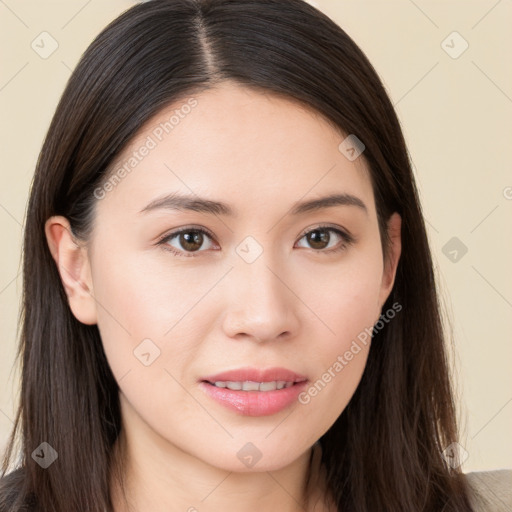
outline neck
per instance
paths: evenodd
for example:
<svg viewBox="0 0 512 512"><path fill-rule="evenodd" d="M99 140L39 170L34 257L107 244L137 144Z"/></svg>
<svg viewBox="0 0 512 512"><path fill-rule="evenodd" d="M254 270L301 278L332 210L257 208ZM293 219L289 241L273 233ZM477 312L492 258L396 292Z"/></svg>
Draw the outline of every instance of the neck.
<svg viewBox="0 0 512 512"><path fill-rule="evenodd" d="M150 436L134 437L124 421L123 428L114 446L114 469L118 468L118 481L112 475L111 492L114 512L167 512L171 511L204 512L223 510L236 510L240 512L260 512L264 510L278 510L282 512L322 512L328 510L324 502L325 487L322 480L325 475L320 472L321 449L319 444L304 453L289 465L274 471L250 472L230 472L206 463L170 444L153 442Z"/></svg>

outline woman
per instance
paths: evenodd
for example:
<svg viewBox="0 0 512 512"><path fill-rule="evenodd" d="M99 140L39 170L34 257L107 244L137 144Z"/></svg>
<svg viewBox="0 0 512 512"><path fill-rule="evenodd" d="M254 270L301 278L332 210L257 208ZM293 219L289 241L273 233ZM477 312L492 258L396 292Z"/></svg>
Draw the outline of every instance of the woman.
<svg viewBox="0 0 512 512"><path fill-rule="evenodd" d="M478 511L476 488L461 471L456 455L457 427L429 245L405 143L393 108L376 73L354 42L326 16L301 0L154 0L133 7L110 24L87 49L64 91L42 149L31 190L24 241L24 314L19 354L23 359L21 401L2 472L14 463L15 432L22 436L21 466L3 478L0 494L0 510L105 511L215 510L344 511Z"/></svg>

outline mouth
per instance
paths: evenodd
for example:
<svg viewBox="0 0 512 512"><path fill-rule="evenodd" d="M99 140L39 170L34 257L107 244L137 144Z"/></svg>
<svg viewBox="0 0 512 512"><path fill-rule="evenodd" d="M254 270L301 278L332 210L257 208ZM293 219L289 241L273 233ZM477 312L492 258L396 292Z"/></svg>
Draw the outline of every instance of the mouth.
<svg viewBox="0 0 512 512"><path fill-rule="evenodd" d="M278 390L291 387L305 381L307 379L303 379L299 381L268 381L264 382L248 381L211 381L205 380L201 382L220 388L226 388L235 391L246 391L250 392L253 391L266 392Z"/></svg>
<svg viewBox="0 0 512 512"><path fill-rule="evenodd" d="M305 389L308 379L304 376L283 368L270 368L265 370L254 368L244 368L233 370L206 377L199 380L200 387L211 399L234 412L246 416L266 416L275 414L291 406L296 402L301 391Z"/></svg>
<svg viewBox="0 0 512 512"><path fill-rule="evenodd" d="M264 368L248 367L239 368L202 377L200 381L209 383L218 387L226 387L233 390L242 390L246 391L257 390L265 391L269 390L280 389L284 387L289 387L298 382L302 382L308 379L305 376L288 369L279 367ZM258 385L261 389L256 387ZM275 387L271 387L275 384Z"/></svg>

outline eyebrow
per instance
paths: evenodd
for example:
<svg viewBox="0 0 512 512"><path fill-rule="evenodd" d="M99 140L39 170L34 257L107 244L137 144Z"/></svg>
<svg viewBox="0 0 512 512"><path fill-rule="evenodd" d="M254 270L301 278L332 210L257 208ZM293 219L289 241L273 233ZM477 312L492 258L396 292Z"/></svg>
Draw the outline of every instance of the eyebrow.
<svg viewBox="0 0 512 512"><path fill-rule="evenodd" d="M138 213L146 213L159 209L174 210L184 210L216 215L220 215L236 217L236 213L234 209L227 204L222 202L207 199L196 196L173 193L156 199L152 201ZM294 215L298 215L323 209L338 206L353 206L359 208L368 215L368 210L364 202L359 198L353 195L345 193L338 193L306 201L300 201L293 204L289 214Z"/></svg>

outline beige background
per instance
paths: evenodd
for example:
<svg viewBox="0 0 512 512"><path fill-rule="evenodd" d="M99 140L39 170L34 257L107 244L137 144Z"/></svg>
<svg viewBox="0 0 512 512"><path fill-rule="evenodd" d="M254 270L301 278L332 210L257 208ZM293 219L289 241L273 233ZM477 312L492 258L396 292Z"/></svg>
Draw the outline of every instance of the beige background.
<svg viewBox="0 0 512 512"><path fill-rule="evenodd" d="M512 274L510 267L512 248L512 182L510 146L512 139L512 69L510 65L512 6L511 1L451 1L403 0L389 1L320 0L310 1L341 25L368 56L382 78L398 111L413 160L444 303L454 331L455 351L452 361L460 412L463 447L468 456L463 465L463 471L512 468L512 337ZM18 370L13 368L21 285L20 248L28 190L40 147L60 95L78 58L95 36L108 22L134 3L127 0L95 0L27 1L0 0L1 73L0 88L2 159L0 169L0 227L3 247L0 253L0 450L4 447L12 422L18 390ZM45 60L30 47L45 30L58 42L58 49ZM461 244L468 248L462 257ZM457 57L466 44L470 46Z"/></svg>

